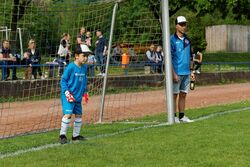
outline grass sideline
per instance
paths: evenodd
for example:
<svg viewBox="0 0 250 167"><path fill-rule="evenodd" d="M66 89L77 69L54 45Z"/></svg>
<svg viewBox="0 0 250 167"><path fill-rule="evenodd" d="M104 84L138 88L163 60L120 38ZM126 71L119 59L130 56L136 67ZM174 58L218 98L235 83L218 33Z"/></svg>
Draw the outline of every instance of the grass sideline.
<svg viewBox="0 0 250 167"><path fill-rule="evenodd" d="M243 111L239 113L234 113L216 117L212 119L204 120L190 124L179 124L171 126L158 127L156 128L142 129L135 132L130 132L110 137L98 138L94 138L91 140L70 145L66 145L23 154L17 156L0 159L0 166L57 166L61 165L66 166L171 166L221 166L250 166L250 159L247 153L250 151L249 130L248 126L250 111ZM46 133L36 134L0 140L0 154L6 154L20 150L27 149L57 142L58 135L58 131L55 131ZM115 124L93 125L86 125L83 129L83 133L88 137L94 137L101 134L108 134L132 128L142 127L144 124L129 124L113 123ZM193 119L212 114L250 106L250 101L244 101L239 103L195 109L189 109L188 114ZM144 122L166 122L166 114L151 116L147 116L143 118L129 121Z"/></svg>
<svg viewBox="0 0 250 167"><path fill-rule="evenodd" d="M250 62L250 53L248 52L241 53L231 52L218 52L216 53L204 53L203 60L203 62Z"/></svg>

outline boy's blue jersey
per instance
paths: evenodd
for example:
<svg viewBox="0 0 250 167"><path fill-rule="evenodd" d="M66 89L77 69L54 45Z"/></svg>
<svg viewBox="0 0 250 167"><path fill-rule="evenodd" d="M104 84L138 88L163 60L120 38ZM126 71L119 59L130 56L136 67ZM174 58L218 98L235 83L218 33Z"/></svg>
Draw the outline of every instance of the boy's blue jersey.
<svg viewBox="0 0 250 167"><path fill-rule="evenodd" d="M170 38L171 48L172 62L174 70L177 75L189 75L190 73L190 68L191 52L191 42L189 38L185 35L184 34L184 38L182 41L175 33L173 36L172 34Z"/></svg>
<svg viewBox="0 0 250 167"><path fill-rule="evenodd" d="M62 96L67 90L70 91L74 98L75 98L76 102L81 102L82 100L82 96L84 92L87 92L87 65L84 64L80 67L79 67L73 62L66 67L66 68L62 76L60 84L61 84L61 90Z"/></svg>

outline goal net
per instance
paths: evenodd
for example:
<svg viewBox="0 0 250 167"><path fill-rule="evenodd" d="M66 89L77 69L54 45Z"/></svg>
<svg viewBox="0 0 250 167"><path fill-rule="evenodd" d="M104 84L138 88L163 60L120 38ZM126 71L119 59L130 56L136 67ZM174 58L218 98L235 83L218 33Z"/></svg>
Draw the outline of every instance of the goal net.
<svg viewBox="0 0 250 167"><path fill-rule="evenodd" d="M16 67L18 80L0 81L0 138L3 138L30 133L34 133L56 129L60 128L62 113L60 97L60 78L58 71L60 64L56 64L54 60L58 58L57 52L62 33L67 33L71 35L70 43L72 52L76 44L76 38L81 27L85 27L86 31L90 32L92 40L90 48L94 51L97 38L95 33L97 29L101 29L105 38L109 41L113 8L116 2L115 0L79 2L74 0L56 1L44 1L40 0L28 1L21 1L17 4L13 1L2 0L0 15L0 36L1 40L8 39L10 43L11 50L22 59L24 53L27 49L28 41L33 38L36 42L36 45L40 52L41 58L40 66L42 75L37 77L37 79L24 79L25 71L29 66L21 64L9 66L11 74L13 67ZM94 68L95 76L89 76L88 83L90 99L88 104L83 103L83 121L88 124L99 122L127 121L153 114L166 112L166 97L164 93L164 68L163 64L156 66L147 62L146 55L147 51L153 43L155 48L162 43L161 39L161 28L159 20L155 15L159 11L155 11L154 5L149 6L149 4L141 2L140 7L135 7L136 3L131 1L120 3L115 17L116 21L114 27L114 32L110 54L110 61L108 65L107 85L105 90L103 85L105 77L96 75L100 72L100 64L95 64ZM134 15L132 10L141 10L140 14ZM101 111L102 101L105 103ZM71 56L70 61L75 60ZM127 10L129 5L131 10ZM5 66L1 65L1 69ZM101 100L104 96L105 100Z"/></svg>
<svg viewBox="0 0 250 167"><path fill-rule="evenodd" d="M147 51L151 48L156 52L157 47L161 47L162 41L162 35L160 21L155 15L160 13L160 10L155 7L160 6L159 1L155 4L149 3L128 1L121 4L117 14L112 46L111 58L109 66L109 74L105 100L105 106L103 116L103 121L120 121L118 120L132 121L136 118L142 117L153 114L165 112L166 104L166 98L164 92L164 67L163 63L154 64L149 62L146 55ZM117 48L122 50L120 54L117 54ZM138 10L141 12L135 12L138 14L133 14L134 10ZM127 7L131 5L131 9Z"/></svg>

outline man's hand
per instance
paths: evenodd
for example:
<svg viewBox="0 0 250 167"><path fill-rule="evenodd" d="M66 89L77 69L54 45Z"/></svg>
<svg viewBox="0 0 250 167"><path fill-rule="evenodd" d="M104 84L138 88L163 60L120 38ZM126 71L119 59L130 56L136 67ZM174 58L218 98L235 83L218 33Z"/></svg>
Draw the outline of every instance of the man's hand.
<svg viewBox="0 0 250 167"><path fill-rule="evenodd" d="M191 71L191 76L190 76L192 81L194 81L195 80L195 76L194 71Z"/></svg>
<svg viewBox="0 0 250 167"><path fill-rule="evenodd" d="M66 98L68 102L75 102L75 100L72 94L68 91L66 91L65 94Z"/></svg>
<svg viewBox="0 0 250 167"><path fill-rule="evenodd" d="M89 96L88 93L84 93L83 95L85 103L88 103Z"/></svg>
<svg viewBox="0 0 250 167"><path fill-rule="evenodd" d="M178 75L174 72L173 73L173 81L177 83L179 80L179 79Z"/></svg>
<svg viewBox="0 0 250 167"><path fill-rule="evenodd" d="M106 47L103 52L103 56L107 55L107 52Z"/></svg>
<svg viewBox="0 0 250 167"><path fill-rule="evenodd" d="M11 59L11 61L16 61L16 59L17 58L13 57L9 59Z"/></svg>

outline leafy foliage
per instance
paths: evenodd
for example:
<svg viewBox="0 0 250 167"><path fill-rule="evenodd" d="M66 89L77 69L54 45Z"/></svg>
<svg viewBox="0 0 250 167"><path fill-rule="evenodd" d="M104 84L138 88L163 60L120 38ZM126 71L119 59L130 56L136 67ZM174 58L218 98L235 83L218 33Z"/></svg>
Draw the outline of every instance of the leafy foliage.
<svg viewBox="0 0 250 167"><path fill-rule="evenodd" d="M56 48L59 42L61 34L65 32L70 33L74 39L78 32L79 26L86 26L89 31L93 32L97 29L101 28L105 34L105 37L109 35L110 24L111 20L112 8L116 0L105 2L98 0L14 0L10 1L2 0L0 19L0 25L5 26L12 27L13 31L18 27L24 28L23 33L24 46L26 46L27 40L31 38L35 38L42 53L51 55L56 52ZM195 48L199 50L204 50L206 46L205 35L205 27L218 24L241 24L250 25L249 0L210 0L206 1L202 0L171 0L169 3L169 12L171 19L171 33L174 33L175 28L173 23L177 15L182 15L186 16L189 22L189 35ZM136 44L143 44L152 43L161 44L161 11L160 0L127 0L119 4L119 9L117 13L114 37L114 42L120 42ZM100 13L103 8L108 9L104 12ZM93 2L98 2L95 6ZM95 35L92 40L95 41ZM14 35L13 40L17 37Z"/></svg>

